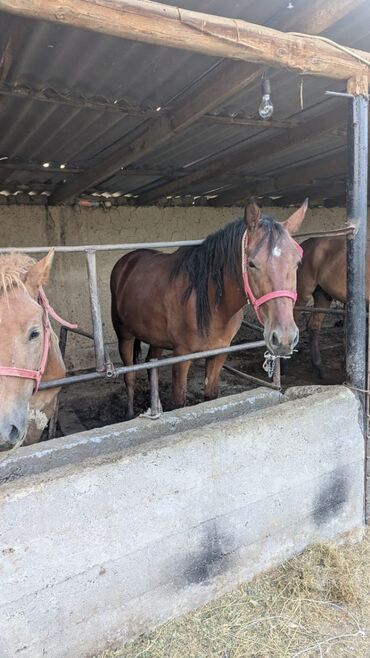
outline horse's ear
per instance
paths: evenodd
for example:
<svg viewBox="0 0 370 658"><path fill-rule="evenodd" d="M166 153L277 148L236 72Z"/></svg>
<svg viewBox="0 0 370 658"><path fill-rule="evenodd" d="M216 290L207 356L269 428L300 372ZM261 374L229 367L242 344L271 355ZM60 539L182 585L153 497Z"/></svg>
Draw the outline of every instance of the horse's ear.
<svg viewBox="0 0 370 658"><path fill-rule="evenodd" d="M298 231L304 219L308 206L308 198L306 198L301 207L296 210L283 224L283 225L290 234L293 235Z"/></svg>
<svg viewBox="0 0 370 658"><path fill-rule="evenodd" d="M254 231L257 225L260 220L262 215L261 210L255 201L252 201L246 206L244 215L245 221L247 227L250 232Z"/></svg>
<svg viewBox="0 0 370 658"><path fill-rule="evenodd" d="M34 264L26 274L25 281L26 283L32 290L37 291L41 286L45 285L48 281L51 268L54 256L54 249L51 249L46 256L39 261Z"/></svg>

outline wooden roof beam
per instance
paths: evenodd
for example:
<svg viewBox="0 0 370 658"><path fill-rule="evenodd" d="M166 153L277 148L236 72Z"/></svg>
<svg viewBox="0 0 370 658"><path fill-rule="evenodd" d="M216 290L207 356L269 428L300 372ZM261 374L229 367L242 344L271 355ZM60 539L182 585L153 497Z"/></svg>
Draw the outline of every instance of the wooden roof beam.
<svg viewBox="0 0 370 658"><path fill-rule="evenodd" d="M162 116L155 117L133 132L131 143L117 149L98 166L68 182L56 190L53 198L55 202L68 200L108 178L121 168L144 156L169 139L178 131L190 125L219 105L225 100L250 84L261 75L262 69L242 62L225 62L206 78L194 97L193 92L173 110L170 117ZM36 18L47 18L46 14L40 17L40 9L48 13L53 4L53 0L23 1L19 0L8 2L0 1L0 8ZM336 0L336 21L349 11L349 5L354 6L359 0ZM316 27L321 31L327 29L334 20L326 11L322 11ZM65 2L63 7L73 14L81 9L86 10L89 3L76 0L72 3ZM309 18L307 5L295 12L296 24L306 23ZM106 13L99 30L104 32L109 24ZM61 15L57 13L52 15L48 14L50 20ZM99 6L94 2L94 17ZM322 9L329 0L321 0ZM87 27L83 20L79 27ZM315 11L318 7L318 0L315 1ZM117 18L115 10L114 23L116 25Z"/></svg>
<svg viewBox="0 0 370 658"><path fill-rule="evenodd" d="M259 70L242 62L227 62L225 66L215 68L206 78L207 82L200 85L196 94L192 91L178 103L170 115L159 113L157 117L146 121L133 131L131 142L118 148L99 163L56 190L52 198L52 202L59 202L66 201L115 174L121 167L125 167L146 155L173 137L179 132L195 122L199 117L216 107L226 98L237 93L247 85L251 79L256 79L260 74Z"/></svg>
<svg viewBox="0 0 370 658"><path fill-rule="evenodd" d="M140 203L148 204L159 198L172 195L180 189L186 189L194 183L224 174L245 165L250 161L254 164L275 154L311 140L318 135L331 131L346 119L346 107L344 102L337 106L335 115L333 111L333 101L328 102L329 109L319 116L299 124L284 132L268 138L261 142L255 142L248 144L243 148L222 157L201 169L193 171L179 180L173 180L156 187L140 196Z"/></svg>
<svg viewBox="0 0 370 658"><path fill-rule="evenodd" d="M130 40L187 50L213 56L241 60L264 66L268 66L344 80L356 75L369 74L370 55L366 52L340 49L331 44L313 37L290 34L237 19L203 13L144 0L65 0L61 6L60 0L0 0L0 10L15 14L49 21L120 37Z"/></svg>
<svg viewBox="0 0 370 658"><path fill-rule="evenodd" d="M267 196L273 194L285 193L297 187L312 184L316 184L321 179L328 179L345 173L347 164L346 149L337 149L331 153L319 156L306 162L293 164L282 174L275 176L271 175L255 183L248 182L230 190L209 201L209 205L216 206L227 206L246 199L252 196ZM319 182L324 184L323 180Z"/></svg>
<svg viewBox="0 0 370 658"><path fill-rule="evenodd" d="M43 90L34 89L29 87L25 87L4 82L0 84L0 96L4 96L52 104L69 106L70 107L114 114L119 114L123 117L128 116L149 118L158 116L158 112L153 108L131 104L129 105L119 101L115 102L110 100L102 100L92 97L87 97L83 93L69 92L67 94L53 89L47 93ZM197 121L209 124L219 124L238 127L242 126L245 127L275 129L287 129L292 126L296 122L288 120L276 120L272 119L264 122L263 125L260 118L245 116L238 116L234 117L226 115L205 114L204 116L200 116ZM162 113L170 114L172 112L165 109Z"/></svg>

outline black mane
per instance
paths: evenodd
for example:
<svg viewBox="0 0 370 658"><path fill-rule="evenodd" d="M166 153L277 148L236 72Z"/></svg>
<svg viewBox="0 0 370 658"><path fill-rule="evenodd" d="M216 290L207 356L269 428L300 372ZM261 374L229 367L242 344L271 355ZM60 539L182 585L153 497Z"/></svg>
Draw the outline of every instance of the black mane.
<svg viewBox="0 0 370 658"><path fill-rule="evenodd" d="M189 280L189 284L184 294L184 301L188 300L194 289L196 293L196 310L198 327L202 333L208 332L210 309L208 295L208 285L211 280L216 287L216 304L220 303L224 290L224 272L236 281L240 280L241 272L241 239L247 227L243 218L239 218L206 238L201 245L180 248L176 253L176 260L170 276L172 280L181 274L185 274ZM256 247L256 254L266 239L268 240L268 252L271 253L279 238L283 234L284 228L270 216L263 216L259 224L262 231L262 237Z"/></svg>

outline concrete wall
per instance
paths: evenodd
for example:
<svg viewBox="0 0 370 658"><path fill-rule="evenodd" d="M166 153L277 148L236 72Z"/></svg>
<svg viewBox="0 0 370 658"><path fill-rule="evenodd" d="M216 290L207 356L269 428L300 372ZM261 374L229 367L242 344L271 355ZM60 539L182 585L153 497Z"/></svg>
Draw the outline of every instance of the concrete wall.
<svg viewBox="0 0 370 658"><path fill-rule="evenodd" d="M202 238L240 215L241 208L148 208L118 207L105 211L101 209L77 209L70 207L56 207L48 209L40 206L0 206L0 247L19 246L98 244L149 241L192 239ZM90 330L91 324L86 282L85 256L56 254L51 284L48 288L48 296L58 312L68 320L77 321L83 329ZM104 326L105 340L115 346L116 342L110 319L110 302L109 281L111 269L121 254L116 253L98 254L98 267ZM305 231L332 228L344 223L344 209L314 209L309 211L305 224ZM93 363L93 351L91 343L85 339L71 337L67 353L67 367L74 369L91 367ZM270 213L280 219L286 218L292 211L275 207Z"/></svg>
<svg viewBox="0 0 370 658"><path fill-rule="evenodd" d="M303 549L309 543L330 539L363 526L364 445L358 421L358 402L347 388L335 387L315 392L308 397L279 404L279 395L272 390L247 393L165 415L158 424L142 419L26 448L0 462L0 658L41 658L86 658L110 645L125 641L161 622L195 608Z"/></svg>

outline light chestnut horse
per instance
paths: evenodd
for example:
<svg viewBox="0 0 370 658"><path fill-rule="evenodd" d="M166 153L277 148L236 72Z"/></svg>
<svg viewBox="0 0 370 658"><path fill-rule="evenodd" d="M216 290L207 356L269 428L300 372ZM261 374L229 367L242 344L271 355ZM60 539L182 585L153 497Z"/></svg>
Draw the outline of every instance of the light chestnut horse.
<svg viewBox="0 0 370 658"><path fill-rule="evenodd" d="M297 306L305 306L312 295L315 308L329 308L333 300L345 303L347 296L346 265L346 237L338 237L314 238L306 240L302 245L304 252L302 263L298 270L297 281ZM320 332L325 317L324 313L313 313L309 318L307 325L309 330L311 359L319 378L324 379L319 340ZM366 291L367 301L369 301L370 263L370 253L368 249L367 264L367 280Z"/></svg>
<svg viewBox="0 0 370 658"><path fill-rule="evenodd" d="M43 259L37 262L25 254L15 253L0 256L0 451L10 450L22 444L26 445L38 442L53 412L59 388L36 392L35 380L24 376L14 376L16 369L39 370L45 351L45 367L42 377L42 381L63 377L66 373L57 338L50 326L47 312L40 302L41 287L47 283L54 255L51 250ZM50 328L50 345L46 355L45 346L45 330L48 334ZM3 374L6 370L13 371L13 376Z"/></svg>

